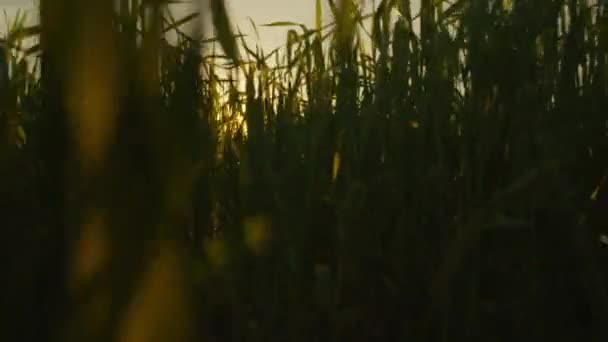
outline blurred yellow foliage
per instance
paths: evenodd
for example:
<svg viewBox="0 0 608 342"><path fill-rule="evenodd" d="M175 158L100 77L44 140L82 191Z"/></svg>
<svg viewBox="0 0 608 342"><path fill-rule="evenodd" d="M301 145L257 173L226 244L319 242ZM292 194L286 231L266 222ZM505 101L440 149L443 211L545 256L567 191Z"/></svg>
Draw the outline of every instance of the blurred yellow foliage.
<svg viewBox="0 0 608 342"><path fill-rule="evenodd" d="M214 267L221 268L226 264L227 259L227 255L226 246L224 241L220 239L214 239L207 242L205 250L207 258L210 264Z"/></svg>
<svg viewBox="0 0 608 342"><path fill-rule="evenodd" d="M83 319L81 328L88 332L88 334L95 336L102 336L104 327L106 327L110 317L111 304L112 304L110 291L107 289L98 292L93 296L83 306L78 317Z"/></svg>
<svg viewBox="0 0 608 342"><path fill-rule="evenodd" d="M272 236L272 235L270 218L260 215L249 217L244 220L244 233L246 246L255 253L260 254L264 252L268 246Z"/></svg>
<svg viewBox="0 0 608 342"><path fill-rule="evenodd" d="M108 233L103 214L97 210L89 214L81 228L81 235L76 246L75 257L73 258L72 285L74 289L78 289L79 287L88 283L96 273L100 272L109 258L109 253L110 249Z"/></svg>
<svg viewBox="0 0 608 342"><path fill-rule="evenodd" d="M111 36L102 28L90 28L89 30L85 30L77 49L71 59L73 63L69 76L66 104L69 111L72 124L79 146L79 153L83 168L87 169L102 162L114 131L115 120L118 110L117 88L120 84L116 51L113 47Z"/></svg>
<svg viewBox="0 0 608 342"><path fill-rule="evenodd" d="M192 337L192 330L189 301L185 275L181 268L179 255L173 247L164 246L159 256L152 263L144 276L139 289L133 298L122 323L118 342L141 342L190 341Z"/></svg>

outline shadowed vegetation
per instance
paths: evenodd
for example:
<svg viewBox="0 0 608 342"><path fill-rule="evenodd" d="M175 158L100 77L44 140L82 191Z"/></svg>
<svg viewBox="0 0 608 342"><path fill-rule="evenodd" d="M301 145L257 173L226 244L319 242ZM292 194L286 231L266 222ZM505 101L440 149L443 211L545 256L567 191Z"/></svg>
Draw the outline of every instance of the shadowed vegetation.
<svg viewBox="0 0 608 342"><path fill-rule="evenodd" d="M332 22L322 22L324 3L317 0L315 28L287 21L266 24L288 29L284 47L264 52L234 28L222 0L194 3L193 14L176 19L166 7L179 1L145 0L118 1L40 0L40 25L28 27L19 15L0 42L0 210L2 241L1 341L608 341L608 255L606 243L608 203L608 2L589 0L420 1L419 8L406 0L377 0L370 14L355 0L328 1ZM209 22L215 37L203 34L204 22Z"/></svg>

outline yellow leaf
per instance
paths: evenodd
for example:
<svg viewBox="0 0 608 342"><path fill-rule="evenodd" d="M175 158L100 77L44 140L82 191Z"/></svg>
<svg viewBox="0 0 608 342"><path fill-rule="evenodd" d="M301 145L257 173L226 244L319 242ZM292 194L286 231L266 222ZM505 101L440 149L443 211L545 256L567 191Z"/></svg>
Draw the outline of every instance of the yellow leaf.
<svg viewBox="0 0 608 342"><path fill-rule="evenodd" d="M17 134L17 143L19 147L20 147L26 144L27 142L27 137L25 132L22 126L18 126L17 129L16 136Z"/></svg>
<svg viewBox="0 0 608 342"><path fill-rule="evenodd" d="M340 166L341 162L340 154L336 151L334 154L333 160L332 171L332 180L334 180L335 181L339 173Z"/></svg>
<svg viewBox="0 0 608 342"><path fill-rule="evenodd" d="M608 176L604 175L592 193L590 197L591 200L593 201L597 200L597 195L598 197L599 192L604 185Z"/></svg>

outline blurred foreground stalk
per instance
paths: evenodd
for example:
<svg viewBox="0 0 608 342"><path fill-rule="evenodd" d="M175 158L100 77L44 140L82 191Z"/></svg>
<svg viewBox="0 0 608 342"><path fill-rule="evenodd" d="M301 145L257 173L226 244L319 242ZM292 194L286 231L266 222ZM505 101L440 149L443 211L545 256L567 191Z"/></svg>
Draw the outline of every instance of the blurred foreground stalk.
<svg viewBox="0 0 608 342"><path fill-rule="evenodd" d="M42 44L42 80L45 93L44 101L45 115L43 127L47 150L43 153L47 175L49 214L53 223L57 252L49 268L49 283L55 287L51 308L57 311L48 335L63 341L182 341L188 338L188 317L180 257L175 248L160 238L163 227L170 224L165 193L171 177L176 175L167 159L171 153L165 140L171 135L159 109L158 64L162 2L150 0L142 9L147 15L143 24L142 45L137 45L135 26L141 12L137 1L122 1L122 27L117 30L112 1L94 1L54 0L41 2Z"/></svg>

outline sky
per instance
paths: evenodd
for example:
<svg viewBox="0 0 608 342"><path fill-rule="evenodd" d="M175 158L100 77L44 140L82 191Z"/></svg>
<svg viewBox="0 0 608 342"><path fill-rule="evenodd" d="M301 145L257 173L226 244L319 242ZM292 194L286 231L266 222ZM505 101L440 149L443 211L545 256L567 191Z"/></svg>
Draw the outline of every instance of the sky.
<svg viewBox="0 0 608 342"><path fill-rule="evenodd" d="M315 15L315 0L227 0L228 10L232 17L233 23L241 29L243 33L252 35L252 38L255 38L249 19L250 18L258 25L264 24L276 21L292 21L305 24L314 27ZM272 48L277 46L285 41L285 28L276 28L257 27L260 34L260 44L266 48ZM30 16L34 21L35 16L34 5L33 7L34 0L0 0L0 9L5 10L9 18L13 17L15 13L18 9L27 10L31 11ZM5 31L6 24L3 15L0 19L0 34ZM178 17L183 13L176 13L175 16Z"/></svg>
<svg viewBox="0 0 608 342"><path fill-rule="evenodd" d="M258 31L260 35L259 43L264 50L269 51L284 43L286 39L286 29L283 27L264 27L260 25L278 21L291 21L304 24L311 28L314 28L315 16L315 0L227 0L227 7L233 21L233 24L239 27L243 33L249 35L252 39L257 40L248 17L251 18L258 26ZM0 0L0 9L5 10L9 18L14 16L15 12L19 9L30 11L30 18L35 21L34 0ZM0 18L0 36L2 35L6 27L4 18ZM186 15L189 10L183 7L175 15L175 17ZM324 16L328 19L329 9L325 7ZM371 4L371 0L365 1ZM327 1L323 0L326 5ZM414 0L413 3L419 2Z"/></svg>

